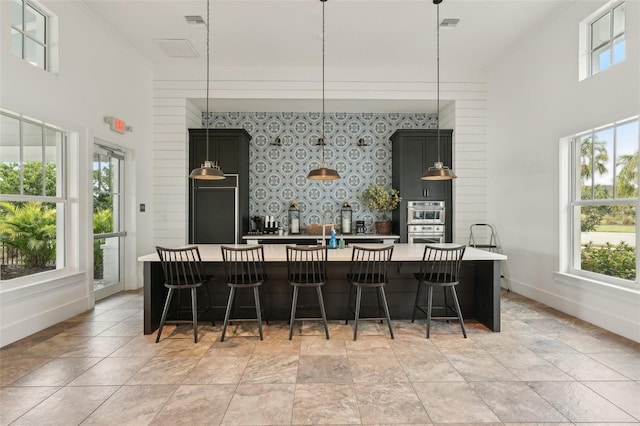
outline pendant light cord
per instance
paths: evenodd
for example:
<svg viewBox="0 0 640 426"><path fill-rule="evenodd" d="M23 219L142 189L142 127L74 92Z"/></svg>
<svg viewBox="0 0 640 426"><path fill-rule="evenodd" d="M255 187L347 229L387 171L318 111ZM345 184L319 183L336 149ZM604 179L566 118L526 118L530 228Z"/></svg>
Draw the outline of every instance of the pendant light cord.
<svg viewBox="0 0 640 426"><path fill-rule="evenodd" d="M209 84L210 66L209 62L210 54L210 13L210 0L207 0L207 19L206 28L207 32L206 49L206 58L207 62L206 67L206 124L205 122L206 130L206 160L209 161Z"/></svg>
<svg viewBox="0 0 640 426"><path fill-rule="evenodd" d="M437 3L437 53L437 61L437 106L437 142L438 162L441 162L440 155L440 24L439 11L440 3Z"/></svg>
<svg viewBox="0 0 640 426"><path fill-rule="evenodd" d="M325 159L325 143L326 145L325 136L325 6L326 0L322 0L322 144L322 162L324 165Z"/></svg>

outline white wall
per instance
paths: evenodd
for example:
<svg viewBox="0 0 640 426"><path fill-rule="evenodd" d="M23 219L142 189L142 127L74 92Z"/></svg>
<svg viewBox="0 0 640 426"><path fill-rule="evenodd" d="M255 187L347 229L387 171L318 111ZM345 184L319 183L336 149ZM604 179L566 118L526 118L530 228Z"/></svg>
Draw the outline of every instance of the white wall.
<svg viewBox="0 0 640 426"><path fill-rule="evenodd" d="M151 251L151 220L145 220L151 213L137 213L136 200L151 205L151 195L147 189L151 186L151 92L152 72L151 67L86 11L80 2L58 1L43 1L42 5L59 18L59 68L56 74L46 72L31 65L10 52L9 37L0 37L0 107L57 125L70 132L72 139L69 189L71 218L70 240L67 270L2 283L0 287L0 347L93 307L91 162L94 137L125 149L130 155L127 200L130 204L125 216L126 225L130 231L125 272L126 288L137 288L143 284L136 279L137 257ZM111 132L103 121L105 115L115 115L133 126L133 132L122 135ZM11 2L0 1L0 28L9 28Z"/></svg>
<svg viewBox="0 0 640 426"><path fill-rule="evenodd" d="M640 293L613 288L605 288L582 281L571 284L553 279L559 268L559 170L559 140L568 135L640 113L639 62L640 1L627 1L627 57L624 62L578 83L578 24L603 5L605 0L573 3L515 45L490 71L488 77L488 219L497 227L503 248L509 257L508 264L513 290L546 304L640 342Z"/></svg>

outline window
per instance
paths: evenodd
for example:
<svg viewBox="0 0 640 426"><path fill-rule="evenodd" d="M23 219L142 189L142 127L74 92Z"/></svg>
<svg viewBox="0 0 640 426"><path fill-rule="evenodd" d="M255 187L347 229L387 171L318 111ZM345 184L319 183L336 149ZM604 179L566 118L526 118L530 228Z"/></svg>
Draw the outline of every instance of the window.
<svg viewBox="0 0 640 426"><path fill-rule="evenodd" d="M569 220L569 229L572 235L568 266L571 271L578 271L599 280L608 279L638 282L636 272L638 261L636 242L637 227L638 187L638 153L640 142L638 117L630 119L579 134L571 140L571 194Z"/></svg>
<svg viewBox="0 0 640 426"><path fill-rule="evenodd" d="M67 135L59 129L3 110L0 114L0 280L7 280L44 271L65 267L65 214L67 207L64 174L64 159Z"/></svg>
<svg viewBox="0 0 640 426"><path fill-rule="evenodd" d="M11 48L12 52L26 60L30 63L40 68L45 69L49 68L47 61L47 45L48 19L46 15L39 10L31 3L24 0L11 0Z"/></svg>
<svg viewBox="0 0 640 426"><path fill-rule="evenodd" d="M591 75L596 74L625 59L625 3L622 3L609 10L590 24L590 57Z"/></svg>

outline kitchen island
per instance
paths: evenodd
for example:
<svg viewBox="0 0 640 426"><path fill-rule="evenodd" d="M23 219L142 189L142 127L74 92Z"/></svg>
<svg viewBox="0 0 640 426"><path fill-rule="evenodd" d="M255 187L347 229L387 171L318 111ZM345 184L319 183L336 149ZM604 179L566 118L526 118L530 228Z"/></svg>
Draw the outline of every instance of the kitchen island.
<svg viewBox="0 0 640 426"><path fill-rule="evenodd" d="M475 319L495 332L500 331L500 261L508 259L504 255L467 247L463 259L457 291L464 319ZM424 249L424 244L402 244L394 245L389 281L386 291L392 320L410 320L418 283L412 273L418 272ZM270 320L288 320L291 301L291 288L286 279L286 244L265 244L264 251L268 279L264 286L268 310L267 315ZM331 249L328 254L328 281L323 290L328 319L345 319L347 315L350 285L346 278L352 252L351 245L343 249ZM144 334L152 334L158 327L167 289L163 286L163 274L157 253L138 257L144 264ZM211 305L220 309L215 309L215 317L221 319L227 299L228 288L225 282L220 244L198 245L207 273L215 277L209 288ZM299 307L314 306L315 293L301 294L299 300ZM434 294L434 304L441 304L441 294ZM385 244L356 244L367 247L379 247ZM450 244L440 244L445 247Z"/></svg>

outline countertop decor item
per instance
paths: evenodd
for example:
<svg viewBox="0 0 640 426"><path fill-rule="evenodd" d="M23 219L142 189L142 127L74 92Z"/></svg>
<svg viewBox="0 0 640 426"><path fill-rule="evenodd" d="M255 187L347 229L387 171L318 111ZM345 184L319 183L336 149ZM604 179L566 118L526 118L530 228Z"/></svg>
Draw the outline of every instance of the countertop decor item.
<svg viewBox="0 0 640 426"><path fill-rule="evenodd" d="M437 53L436 57L437 59L436 63L437 73L437 100L436 107L438 115L437 128L437 137L438 159L433 166L428 168L423 174L421 178L423 180L450 180L457 177L454 172L442 163L440 159L440 112L439 108L440 88L440 24L439 5L444 0L433 0L433 2L437 8Z"/></svg>
<svg viewBox="0 0 640 426"><path fill-rule="evenodd" d="M389 235L391 232L391 222L389 214L393 210L397 208L401 200L399 193L396 189L388 188L378 185L372 185L361 193L360 198L364 205L376 213L379 219L375 223L377 233L381 235Z"/></svg>
<svg viewBox="0 0 640 426"><path fill-rule="evenodd" d="M322 3L322 136L316 144L322 146L322 160L318 168L311 170L306 179L315 180L335 180L340 179L340 176L336 170L327 167L325 160L325 144L326 146L325 137L325 4L327 0L320 0Z"/></svg>
<svg viewBox="0 0 640 426"><path fill-rule="evenodd" d="M205 122L206 132L206 158L204 163L198 168L192 170L189 176L191 179L206 180L220 180L225 179L225 175L218 165L217 161L210 161L209 158L209 103L209 95L210 59L210 0L207 0L206 45L206 118Z"/></svg>
<svg viewBox="0 0 640 426"><path fill-rule="evenodd" d="M288 216L289 234L299 234L300 232L301 218L299 205L296 200L292 200L289 205L288 212Z"/></svg>
<svg viewBox="0 0 640 426"><path fill-rule="evenodd" d="M352 234L352 208L350 204L347 200L344 200L341 209L341 225L343 234Z"/></svg>

